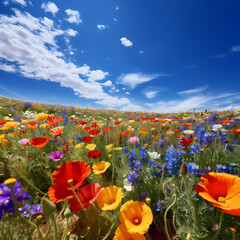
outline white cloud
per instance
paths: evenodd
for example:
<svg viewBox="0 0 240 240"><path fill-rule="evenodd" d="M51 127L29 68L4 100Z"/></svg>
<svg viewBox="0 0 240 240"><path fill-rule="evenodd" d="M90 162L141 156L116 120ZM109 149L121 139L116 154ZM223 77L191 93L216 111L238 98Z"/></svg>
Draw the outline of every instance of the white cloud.
<svg viewBox="0 0 240 240"><path fill-rule="evenodd" d="M0 68L1 70L13 73L17 71L17 70L14 65L2 64L0 64Z"/></svg>
<svg viewBox="0 0 240 240"><path fill-rule="evenodd" d="M43 3L41 6L41 7L45 12L49 12L53 14L54 17L55 15L59 10L57 6L52 2L47 2L49 3Z"/></svg>
<svg viewBox="0 0 240 240"><path fill-rule="evenodd" d="M134 44L132 42L125 37L122 37L120 40L122 45L124 45L126 47L130 47Z"/></svg>
<svg viewBox="0 0 240 240"><path fill-rule="evenodd" d="M145 109L140 106L135 104L129 103L129 104L121 108L122 111L134 111L132 112L141 111L145 111Z"/></svg>
<svg viewBox="0 0 240 240"><path fill-rule="evenodd" d="M102 86L108 87L113 86L112 81L109 80L107 81L101 85L104 85Z"/></svg>
<svg viewBox="0 0 240 240"><path fill-rule="evenodd" d="M141 54L145 51L140 50L142 51L139 51L139 54Z"/></svg>
<svg viewBox="0 0 240 240"><path fill-rule="evenodd" d="M209 87L207 85L205 86L193 89L191 89L183 91L178 92L180 96L181 95L184 96L185 95L189 95L199 93L204 91Z"/></svg>
<svg viewBox="0 0 240 240"><path fill-rule="evenodd" d="M26 1L22 0L11 0L15 3L16 3L20 4L24 6L26 6Z"/></svg>
<svg viewBox="0 0 240 240"><path fill-rule="evenodd" d="M233 52L240 52L240 45L235 45L237 46L233 46L230 51Z"/></svg>
<svg viewBox="0 0 240 240"><path fill-rule="evenodd" d="M112 19L117 22L118 20L115 18Z"/></svg>
<svg viewBox="0 0 240 240"><path fill-rule="evenodd" d="M117 4L116 9L117 10L119 10L119 6Z"/></svg>
<svg viewBox="0 0 240 240"><path fill-rule="evenodd" d="M100 31L101 30L106 29L107 26L106 25L102 25L98 24L97 27Z"/></svg>
<svg viewBox="0 0 240 240"><path fill-rule="evenodd" d="M2 4L6 5L4 6L9 5L9 2L16 3L14 4L19 4L23 6L26 6L27 4L25 0L6 0L2 2L4 3Z"/></svg>
<svg viewBox="0 0 240 240"><path fill-rule="evenodd" d="M92 82L95 81L102 80L108 75L110 74L108 72L104 72L100 70L94 70L92 71L91 72L87 74L88 78L88 80Z"/></svg>
<svg viewBox="0 0 240 240"><path fill-rule="evenodd" d="M130 93L128 92L124 93L127 95L130 95Z"/></svg>
<svg viewBox="0 0 240 240"><path fill-rule="evenodd" d="M131 73L129 74L122 75L117 79L118 83L119 83L129 87L132 89L133 89L138 85L142 83L150 81L155 79L159 77L168 76L170 75L164 74L153 74L135 73Z"/></svg>
<svg viewBox="0 0 240 240"><path fill-rule="evenodd" d="M66 20L71 23L75 23L77 24L82 23L82 20L80 18L80 13L76 10L74 10L68 9L64 11L67 13L68 17Z"/></svg>
<svg viewBox="0 0 240 240"><path fill-rule="evenodd" d="M67 32L68 35L73 37L77 35L78 33L78 32L72 29L68 29Z"/></svg>
<svg viewBox="0 0 240 240"><path fill-rule="evenodd" d="M145 96L150 99L154 98L158 93L158 91L149 91L145 93Z"/></svg>
<svg viewBox="0 0 240 240"><path fill-rule="evenodd" d="M14 15L8 16L0 14L0 59L5 63L4 71L13 72L16 68L19 75L36 80L44 80L58 83L63 87L71 88L80 97L87 99L97 100L96 103L109 107L114 108L128 105L130 101L126 98L118 98L105 93L101 85L97 80L103 80L108 73L101 70L90 70L90 67L86 65L80 66L65 60L64 54L60 51L56 41L56 36L60 36L64 37L68 30L64 31L55 27L50 28L45 19L41 18L36 18L26 12L22 13L18 10L14 9ZM8 68L6 65L12 66Z"/></svg>

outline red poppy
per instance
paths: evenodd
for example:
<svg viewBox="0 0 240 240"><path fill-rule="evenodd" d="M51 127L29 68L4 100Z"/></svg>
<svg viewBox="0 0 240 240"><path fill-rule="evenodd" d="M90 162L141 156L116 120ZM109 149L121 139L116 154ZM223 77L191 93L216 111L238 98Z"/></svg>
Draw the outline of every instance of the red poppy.
<svg viewBox="0 0 240 240"><path fill-rule="evenodd" d="M184 126L188 127L192 125L192 123L184 123L180 126Z"/></svg>
<svg viewBox="0 0 240 240"><path fill-rule="evenodd" d="M50 200L56 203L63 201L74 196L70 185L67 181L71 179L73 180L73 189L75 190L82 186L85 182L84 181L89 175L91 173L91 169L88 163L87 163L83 161L72 161L64 163L60 166L53 172L52 177L53 182L57 184L50 187L48 191L49 196Z"/></svg>
<svg viewBox="0 0 240 240"><path fill-rule="evenodd" d="M97 127L98 126L98 122L96 121L94 121L91 123L92 127Z"/></svg>
<svg viewBox="0 0 240 240"><path fill-rule="evenodd" d="M186 146L193 142L193 138L187 137L185 137L181 139L180 143L184 146Z"/></svg>
<svg viewBox="0 0 240 240"><path fill-rule="evenodd" d="M82 129L88 131L92 129L91 127L84 127L86 128Z"/></svg>
<svg viewBox="0 0 240 240"><path fill-rule="evenodd" d="M82 126L83 125L88 124L86 123L88 122L83 120L79 122Z"/></svg>
<svg viewBox="0 0 240 240"><path fill-rule="evenodd" d="M177 129L172 130L175 132L179 132L179 130Z"/></svg>
<svg viewBox="0 0 240 240"><path fill-rule="evenodd" d="M29 125L34 126L38 123L36 122L29 122Z"/></svg>
<svg viewBox="0 0 240 240"><path fill-rule="evenodd" d="M120 121L116 121L115 124L118 125L122 122Z"/></svg>
<svg viewBox="0 0 240 240"><path fill-rule="evenodd" d="M100 131L99 129L95 130L96 129L92 129L87 132L91 135L97 135L101 132Z"/></svg>
<svg viewBox="0 0 240 240"><path fill-rule="evenodd" d="M68 118L72 121L75 119L72 117Z"/></svg>
<svg viewBox="0 0 240 240"><path fill-rule="evenodd" d="M99 150L95 150L88 152L88 153L87 157L90 158L94 159L98 158L102 156L102 152L98 151Z"/></svg>
<svg viewBox="0 0 240 240"><path fill-rule="evenodd" d="M95 137L86 136L85 138L84 136L82 140L86 143L90 143L94 138Z"/></svg>
<svg viewBox="0 0 240 240"><path fill-rule="evenodd" d="M0 126L4 125L7 121L0 121Z"/></svg>
<svg viewBox="0 0 240 240"><path fill-rule="evenodd" d="M110 131L113 130L113 126L109 126L109 129Z"/></svg>
<svg viewBox="0 0 240 240"><path fill-rule="evenodd" d="M71 149L69 148L68 144L65 144L63 147L64 153L63 151L64 154Z"/></svg>
<svg viewBox="0 0 240 240"><path fill-rule="evenodd" d="M36 137L32 138L29 143L30 144L36 147L41 148L45 146L48 142L50 139L49 137L44 136L42 137L38 137L38 138Z"/></svg>
<svg viewBox="0 0 240 240"><path fill-rule="evenodd" d="M108 132L108 128L103 128L102 131L104 132Z"/></svg>
<svg viewBox="0 0 240 240"><path fill-rule="evenodd" d="M90 183L92 184L88 184L80 188L76 193L82 204L84 208L86 208L91 205L95 202L98 196L101 189L101 187L99 184L95 183ZM77 212L81 210L82 209L76 197L70 199L70 208L73 210L71 211Z"/></svg>

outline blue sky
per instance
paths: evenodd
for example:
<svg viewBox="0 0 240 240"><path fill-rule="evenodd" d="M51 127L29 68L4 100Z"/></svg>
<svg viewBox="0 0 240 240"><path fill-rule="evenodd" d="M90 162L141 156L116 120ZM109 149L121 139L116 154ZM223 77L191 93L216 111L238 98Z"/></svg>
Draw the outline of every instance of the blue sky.
<svg viewBox="0 0 240 240"><path fill-rule="evenodd" d="M128 0L77 0L59 1L0 0L0 95L23 100L54 104L69 105L102 109L116 109L126 111L142 111L173 112L209 109L235 110L240 108L240 13L240 2L236 0L182 0L154 0L150 1Z"/></svg>

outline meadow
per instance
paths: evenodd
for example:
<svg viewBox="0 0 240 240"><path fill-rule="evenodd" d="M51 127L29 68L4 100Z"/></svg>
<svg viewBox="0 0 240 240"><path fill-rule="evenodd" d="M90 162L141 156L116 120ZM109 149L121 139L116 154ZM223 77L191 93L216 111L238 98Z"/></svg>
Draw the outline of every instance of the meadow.
<svg viewBox="0 0 240 240"><path fill-rule="evenodd" d="M211 111L172 113L126 112L44 104L21 101L0 97L0 239L9 240L53 239L120 240L158 240L186 240L206 239L219 240L240 239L240 179L239 175L240 157L240 111Z"/></svg>

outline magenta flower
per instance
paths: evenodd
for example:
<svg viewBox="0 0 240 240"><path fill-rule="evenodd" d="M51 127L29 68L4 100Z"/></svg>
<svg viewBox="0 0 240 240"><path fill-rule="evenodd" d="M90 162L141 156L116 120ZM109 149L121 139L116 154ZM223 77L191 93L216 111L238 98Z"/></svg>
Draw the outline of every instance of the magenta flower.
<svg viewBox="0 0 240 240"><path fill-rule="evenodd" d="M50 140L55 143L56 141L57 143L57 139L51 138Z"/></svg>
<svg viewBox="0 0 240 240"><path fill-rule="evenodd" d="M24 138L26 139L22 139L17 142L24 146L27 146L28 142L29 144L30 139Z"/></svg>
<svg viewBox="0 0 240 240"><path fill-rule="evenodd" d="M64 155L64 153L60 151L54 151L56 152L52 152L49 157L50 158L54 160L55 161L59 161Z"/></svg>
<svg viewBox="0 0 240 240"><path fill-rule="evenodd" d="M129 137L129 142L132 143L134 143L139 142L139 138L135 136L134 136L130 138Z"/></svg>

